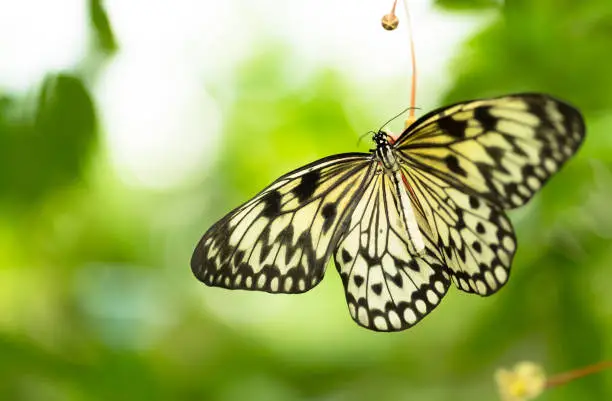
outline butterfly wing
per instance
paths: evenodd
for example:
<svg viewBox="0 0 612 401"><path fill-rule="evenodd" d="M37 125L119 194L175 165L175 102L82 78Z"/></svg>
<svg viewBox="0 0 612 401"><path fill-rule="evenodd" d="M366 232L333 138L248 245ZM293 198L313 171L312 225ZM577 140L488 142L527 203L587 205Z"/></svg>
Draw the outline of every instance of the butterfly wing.
<svg viewBox="0 0 612 401"><path fill-rule="evenodd" d="M583 141L585 133L584 121L578 110L563 102L543 94L517 94L502 97L464 102L432 112L421 118L400 136L393 146L403 154L404 165L411 169L423 170L465 192L484 198L505 209L514 208L525 204L577 150Z"/></svg>
<svg viewBox="0 0 612 401"><path fill-rule="evenodd" d="M415 169L410 170L403 167L403 173L410 187L413 201L419 204L419 208L425 216L426 223L421 225L432 232L432 241L441 250L443 263L447 266L457 287L467 292L474 292L484 296L498 291L508 279L510 268L517 245L512 225L502 209L486 199L470 195L431 174Z"/></svg>
<svg viewBox="0 0 612 401"><path fill-rule="evenodd" d="M362 186L373 169L373 165L370 154L350 153L325 158L282 176L252 199L229 213L206 232L198 244L191 259L191 269L198 279L208 285L234 289L259 290L269 292L300 293L308 290L321 281L334 244L341 232L341 222L354 205L354 201L361 191Z"/></svg>
<svg viewBox="0 0 612 401"><path fill-rule="evenodd" d="M394 145L400 156L403 173L411 187L413 200L421 205L434 241L442 251L443 260L450 270L457 286L464 291L487 295L494 293L506 282L517 244L511 224L503 210L521 206L575 153L584 139L585 129L582 117L576 109L556 99L541 94L519 94L496 98L460 103L428 114L417 121L400 136Z"/></svg>
<svg viewBox="0 0 612 401"><path fill-rule="evenodd" d="M366 185L349 219L348 224L334 252L335 265L342 279L350 315L359 325L377 331L395 331L405 329L415 324L437 306L449 287L449 276L444 268L441 254L430 238L430 233L423 233L426 246L423 255L413 256L409 236L401 216L398 192L389 175L381 173L375 175ZM420 226L426 227L420 214L415 213Z"/></svg>

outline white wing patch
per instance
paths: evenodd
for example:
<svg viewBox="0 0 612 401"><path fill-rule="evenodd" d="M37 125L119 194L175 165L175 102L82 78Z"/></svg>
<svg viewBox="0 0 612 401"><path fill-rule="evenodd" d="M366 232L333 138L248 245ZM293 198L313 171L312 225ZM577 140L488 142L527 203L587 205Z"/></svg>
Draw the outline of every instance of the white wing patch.
<svg viewBox="0 0 612 401"><path fill-rule="evenodd" d="M415 324L437 306L449 287L449 277L444 267L441 254L429 238L428 230L421 226L426 247L422 255L414 255L405 224L401 216L400 205L397 192L391 178L385 174L377 174L368 184L352 213L345 233L336 247L334 254L335 263L343 283L350 314L359 325L377 331L396 331L405 329ZM425 224L422 218L416 216L421 225Z"/></svg>
<svg viewBox="0 0 612 401"><path fill-rule="evenodd" d="M316 162L281 177L250 201L231 212L205 233L197 247L191 262L192 270L196 277L207 285L229 288L291 293L304 292L318 284L322 278L334 244L341 233L338 229L339 224L354 205L354 200L373 167L372 159L366 154L347 154L330 157Z"/></svg>

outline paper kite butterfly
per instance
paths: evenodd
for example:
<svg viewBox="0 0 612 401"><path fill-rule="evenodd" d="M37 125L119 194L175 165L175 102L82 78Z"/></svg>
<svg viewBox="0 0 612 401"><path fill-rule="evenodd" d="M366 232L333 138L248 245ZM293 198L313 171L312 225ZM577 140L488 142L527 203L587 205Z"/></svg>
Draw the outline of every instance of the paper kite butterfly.
<svg viewBox="0 0 612 401"><path fill-rule="evenodd" d="M507 281L517 244L512 225L504 211L524 205L577 150L585 137L585 125L580 112L568 104L543 94L527 93L463 102L430 112L411 125L395 141L383 129L372 135L376 146L368 153L346 153L323 158L282 176L250 200L232 211L211 227L198 243L191 260L193 274L206 285L235 289L255 290L273 293L300 293L310 290L322 280L331 255L343 282L350 315L360 326L377 331L397 331L413 326L437 306L452 282L462 291L487 296L499 290Z"/></svg>

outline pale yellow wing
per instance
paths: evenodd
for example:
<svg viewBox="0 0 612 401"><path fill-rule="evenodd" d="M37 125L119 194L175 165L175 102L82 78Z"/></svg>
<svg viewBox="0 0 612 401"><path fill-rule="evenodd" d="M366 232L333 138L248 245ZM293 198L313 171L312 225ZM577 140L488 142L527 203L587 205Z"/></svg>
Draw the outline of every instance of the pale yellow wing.
<svg viewBox="0 0 612 401"><path fill-rule="evenodd" d="M306 291L319 283L323 276L334 245L342 231L341 223L354 207L354 202L361 192L364 184L374 168L369 154L350 153L325 158L282 176L252 199L228 214L208 230L197 245L191 260L191 267L195 276L205 284L233 289L259 290L268 292L297 293Z"/></svg>
<svg viewBox="0 0 612 401"><path fill-rule="evenodd" d="M517 245L513 229L503 210L520 206L526 203L577 150L584 139L585 127L581 114L573 107L549 96L538 94L518 94L494 98L464 102L431 112L417 121L402 134L394 144L400 158L403 172L412 191L412 197L422 210L434 242L442 252L443 259L458 287L465 291L488 295L498 290L507 280Z"/></svg>
<svg viewBox="0 0 612 401"><path fill-rule="evenodd" d="M361 326L378 331L396 331L405 329L417 323L438 305L451 283L439 249L431 239L431 233L423 231L426 248L421 255L416 256L412 254L410 240L400 213L400 205L397 191L389 175L381 173L369 181L352 212L344 233L334 251L334 260L344 286L347 304L352 318ZM417 213L417 220L421 227L426 227L422 216Z"/></svg>
<svg viewBox="0 0 612 401"><path fill-rule="evenodd" d="M584 121L578 110L563 102L543 94L517 94L502 97L464 102L431 112L417 121L399 137L394 146L402 154L403 164L409 169L419 169L439 178L460 190L486 199L502 208L513 208L525 204L544 184L577 150L583 141L585 133Z"/></svg>

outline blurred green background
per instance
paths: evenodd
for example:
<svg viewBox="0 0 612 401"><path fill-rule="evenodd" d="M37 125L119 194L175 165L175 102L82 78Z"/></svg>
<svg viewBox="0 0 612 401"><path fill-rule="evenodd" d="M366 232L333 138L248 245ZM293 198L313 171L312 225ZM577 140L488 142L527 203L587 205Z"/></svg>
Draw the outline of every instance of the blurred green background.
<svg viewBox="0 0 612 401"><path fill-rule="evenodd" d="M201 285L192 275L188 264L195 243L213 222L286 171L328 154L368 149L369 144L356 139L408 105L410 68L404 18L399 7L400 29L385 33L378 23L392 2L375 0L291 2L208 1L146 2L65 0L54 2L32 0L0 4L0 289L0 400L31 400L497 400L493 371L525 359L539 362L551 373L568 371L612 356L612 77L612 9L608 0L447 0L411 2L420 74L417 101L423 112L448 102L520 91L547 91L580 107L587 121L588 137L578 156L525 208L511 213L520 244L509 283L496 296L482 298L452 290L433 314L411 330L392 334L368 332L351 322L338 276L330 262L326 279L311 292L298 296L226 291ZM612 373L605 372L545 392L541 400L612 400Z"/></svg>

